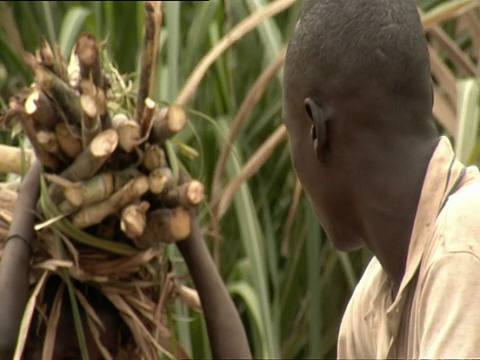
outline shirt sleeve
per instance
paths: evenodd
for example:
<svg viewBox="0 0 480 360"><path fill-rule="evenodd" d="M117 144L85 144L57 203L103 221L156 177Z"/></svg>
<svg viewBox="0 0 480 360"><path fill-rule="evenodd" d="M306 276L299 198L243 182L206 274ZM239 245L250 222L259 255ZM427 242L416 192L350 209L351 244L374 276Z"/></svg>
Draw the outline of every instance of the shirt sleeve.
<svg viewBox="0 0 480 360"><path fill-rule="evenodd" d="M476 254L466 251L446 253L433 262L427 272L422 288L420 298L419 330L420 340L419 358L480 358L480 261Z"/></svg>

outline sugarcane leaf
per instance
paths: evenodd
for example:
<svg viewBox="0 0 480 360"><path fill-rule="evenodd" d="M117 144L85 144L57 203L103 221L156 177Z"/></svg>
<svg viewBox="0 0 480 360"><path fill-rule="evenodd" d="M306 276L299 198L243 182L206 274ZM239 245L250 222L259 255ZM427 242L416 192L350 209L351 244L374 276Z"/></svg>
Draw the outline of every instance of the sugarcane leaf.
<svg viewBox="0 0 480 360"><path fill-rule="evenodd" d="M54 20L52 14L52 6L51 2L47 1L41 1L41 3L45 20L45 22L47 29L48 38L52 44L57 43L57 37L56 37Z"/></svg>
<svg viewBox="0 0 480 360"><path fill-rule="evenodd" d="M94 340L97 347L105 360L113 360L113 359L107 348L104 346L100 339L101 335L96 323L88 316L86 321L91 334Z"/></svg>
<svg viewBox="0 0 480 360"><path fill-rule="evenodd" d="M247 306L247 310L251 315L256 328L258 332L259 339L259 343L266 344L268 340L264 331L263 321L261 313L261 308L259 300L258 295L251 285L250 285L245 281L237 281L239 282L230 283L227 288L230 294L239 296L243 300Z"/></svg>
<svg viewBox="0 0 480 360"><path fill-rule="evenodd" d="M268 18L262 23L257 26L257 30L260 36L267 60L269 62L273 61L274 59L280 51L283 43L281 32L278 26L272 18ZM252 13L258 11L267 6L269 2L265 0L245 0L246 5ZM282 76L279 72L278 79L281 80Z"/></svg>
<svg viewBox="0 0 480 360"><path fill-rule="evenodd" d="M62 22L59 38L59 43L62 55L64 59L68 59L78 35L87 18L90 14L91 10L84 7L77 6L69 9Z"/></svg>
<svg viewBox="0 0 480 360"><path fill-rule="evenodd" d="M126 244L123 244L99 238L82 231L73 225L73 223L67 219L61 219L52 224L52 228L56 229L63 233L80 242L93 247L121 255L135 255L141 251ZM43 211L47 218L53 218L61 215L59 211L53 203L48 193L45 178L42 173L40 181L41 187L40 204Z"/></svg>
<svg viewBox="0 0 480 360"><path fill-rule="evenodd" d="M28 330L30 326L32 317L35 310L36 301L41 289L42 289L46 280L48 273L47 271L44 271L39 279L35 285L35 287L27 302L20 326L19 333L16 346L14 355L13 360L21 360L28 334Z"/></svg>
<svg viewBox="0 0 480 360"><path fill-rule="evenodd" d="M47 328L43 345L42 356L42 360L47 360L52 359L54 351L56 337L58 324L60 317L63 297L63 293L66 285L62 283L57 290L52 306L47 324Z"/></svg>
<svg viewBox="0 0 480 360"><path fill-rule="evenodd" d="M72 313L80 351L82 360L89 360L88 349L82 323L82 321L75 295L75 290L69 273L67 269L63 269L63 271L61 271L61 275L67 287ZM53 233L55 240L56 246L60 253L61 258L65 258L65 250L57 230L54 230Z"/></svg>
<svg viewBox="0 0 480 360"><path fill-rule="evenodd" d="M314 358L321 358L323 354L322 351L322 342L315 340L321 338L322 332L322 315L321 311L322 305L322 297L321 288L318 283L318 279L320 275L320 265L324 262L319 257L321 253L321 246L322 234L320 225L313 209L310 203L305 202L306 209L305 210L307 227L308 227L306 248L307 252L307 261L308 293L309 299L308 312L308 316L312 321L308 321L309 347L309 357Z"/></svg>
<svg viewBox="0 0 480 360"><path fill-rule="evenodd" d="M477 138L479 117L479 107L480 85L478 79L474 78L462 80L457 81L457 92L458 102L457 106L458 118L458 128L455 140L455 152L460 161L464 163L467 163L474 149Z"/></svg>
<svg viewBox="0 0 480 360"><path fill-rule="evenodd" d="M342 266L345 276L345 277L348 282L351 291L353 292L358 281L356 278L355 271L354 273L352 262L348 255L349 254L347 254L343 252L337 252L338 257Z"/></svg>
<svg viewBox="0 0 480 360"><path fill-rule="evenodd" d="M478 5L478 0L450 0L441 2L436 6L432 9L425 13L422 17L422 22L426 30L427 29L435 25L450 18L455 16L459 12L464 9L468 9L473 6Z"/></svg>
<svg viewBox="0 0 480 360"><path fill-rule="evenodd" d="M261 332L264 334L266 341L262 342L261 357L276 358L280 356L278 340L274 333L271 309L269 304L267 271L264 260L265 255L265 251L262 240L263 236L259 223L259 218L256 216L257 212L253 204L252 194L248 186L244 183L235 194L234 205L238 219L236 220L243 225L240 228L240 233L244 248L247 255L251 260L252 271L256 274L256 278L252 285L257 293L260 305L262 320L261 324L262 328ZM241 172L241 158L230 157L227 167L227 173L233 178ZM228 128L223 120L221 122L224 137ZM236 145L232 144L235 152Z"/></svg>

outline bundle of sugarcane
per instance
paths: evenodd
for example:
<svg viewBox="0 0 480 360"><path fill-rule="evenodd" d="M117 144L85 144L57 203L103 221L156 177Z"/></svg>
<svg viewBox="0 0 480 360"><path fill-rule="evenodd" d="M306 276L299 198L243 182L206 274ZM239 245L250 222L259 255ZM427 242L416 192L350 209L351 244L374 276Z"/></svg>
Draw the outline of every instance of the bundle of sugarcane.
<svg viewBox="0 0 480 360"><path fill-rule="evenodd" d="M164 257L162 243L172 243L186 238L190 232L191 211L203 200L203 184L172 171L165 147L166 142L186 125L186 114L182 107L173 105L162 108L152 100L154 71L161 24L161 2L145 2L146 24L139 85L136 98L132 97L129 87L101 51L102 45L90 34L82 34L78 39L68 66L63 61L57 47L53 50L45 39L36 55L25 54L25 61L34 73L35 84L12 97L4 121L17 118L31 143L37 158L43 165L38 211L43 221L37 227L39 237L34 244L32 283L36 284L24 318L27 325L43 285L49 273L57 273L71 286L70 278L95 285L116 307L131 332L132 344L129 348L137 358L156 359L160 354L186 356L180 345L174 342L163 310L168 299L177 294L190 305L199 308L196 293L179 284ZM88 324L106 358L109 354L99 341L100 326L96 320L94 308L76 291L71 304L83 307L89 319ZM55 338L55 316L51 314L45 323L48 332L45 342ZM6 207L0 218L0 236L5 234L11 214ZM14 197L10 190L8 200Z"/></svg>

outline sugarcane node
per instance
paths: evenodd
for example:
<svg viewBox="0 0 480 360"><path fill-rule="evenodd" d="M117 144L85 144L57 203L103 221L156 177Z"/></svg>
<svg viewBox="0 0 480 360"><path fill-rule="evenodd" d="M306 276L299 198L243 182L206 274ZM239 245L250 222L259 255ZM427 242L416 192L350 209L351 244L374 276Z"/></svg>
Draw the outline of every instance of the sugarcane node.
<svg viewBox="0 0 480 360"><path fill-rule="evenodd" d="M169 191L173 187L174 183L173 174L170 168L166 167L162 167L154 170L149 174L149 187L150 191L154 194L160 195L165 193Z"/></svg>
<svg viewBox="0 0 480 360"><path fill-rule="evenodd" d="M82 149L82 145L78 137L73 134L69 129L66 123L60 122L55 125L55 132L57 139L59 145L62 150L68 157L72 159L77 157L81 153Z"/></svg>
<svg viewBox="0 0 480 360"><path fill-rule="evenodd" d="M117 114L111 119L112 125L118 133L119 137L119 145L124 151L128 153L132 152L139 143L141 135L141 131L140 127L138 123L134 121L129 119L126 115L122 114Z"/></svg>
<svg viewBox="0 0 480 360"><path fill-rule="evenodd" d="M131 180L141 175L141 173L137 168L133 167L129 167L127 168L122 170L114 171L112 172L114 188L114 192L119 190L127 183Z"/></svg>
<svg viewBox="0 0 480 360"><path fill-rule="evenodd" d="M36 88L34 88L31 94L27 98L25 102L25 112L30 115L31 115L35 122L49 129L53 128L57 121L57 117L53 106L50 100L43 92Z"/></svg>
<svg viewBox="0 0 480 360"><path fill-rule="evenodd" d="M175 105L171 105L168 109L162 109L154 115L152 130L150 136L150 141L153 143L162 143L166 140L172 137L184 128L187 119L186 114L182 106Z"/></svg>
<svg viewBox="0 0 480 360"><path fill-rule="evenodd" d="M127 237L133 240L141 236L145 230L146 224L146 213L150 207L150 203L146 201L141 202L136 204L132 204L126 207L122 210L120 227Z"/></svg>
<svg viewBox="0 0 480 360"><path fill-rule="evenodd" d="M145 151L143 160L143 164L148 171L152 171L158 168L167 166L166 156L164 151L159 145L155 144L151 145L152 144L147 144Z"/></svg>
<svg viewBox="0 0 480 360"><path fill-rule="evenodd" d="M123 208L129 204L141 198L148 190L148 180L146 176L142 175L130 181L118 191L114 193L108 198L102 201L91 204L84 207L74 214L72 216L72 221L75 226L81 229L86 228L101 223L107 216L118 213Z"/></svg>
<svg viewBox="0 0 480 360"><path fill-rule="evenodd" d="M173 208L164 208L149 212L147 215L147 222L145 230L141 236L134 241L139 248L144 249L153 246L161 242L170 243L178 242L187 238L191 231L191 221L189 212L184 208L180 206Z"/></svg>

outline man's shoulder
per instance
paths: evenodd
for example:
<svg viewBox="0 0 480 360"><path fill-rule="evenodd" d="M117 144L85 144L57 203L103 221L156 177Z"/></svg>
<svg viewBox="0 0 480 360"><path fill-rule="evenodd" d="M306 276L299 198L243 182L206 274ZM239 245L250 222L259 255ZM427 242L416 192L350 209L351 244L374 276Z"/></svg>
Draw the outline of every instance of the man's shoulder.
<svg viewBox="0 0 480 360"><path fill-rule="evenodd" d="M465 177L460 186L458 190L451 195L448 200L448 205L457 209L455 210L460 210L460 208L465 208L465 206L469 206L480 207L480 174L478 169L476 166L468 167Z"/></svg>
<svg viewBox="0 0 480 360"><path fill-rule="evenodd" d="M450 196L444 208L437 218L437 228L436 237L441 243L443 251L448 252L459 252L464 251L473 252L480 257L480 176L477 174L463 186L460 189Z"/></svg>
<svg viewBox="0 0 480 360"><path fill-rule="evenodd" d="M354 291L347 307L347 311L352 311L356 313L369 312L369 307L373 302L373 298L382 290L387 279L386 274L377 258L373 257L366 268Z"/></svg>
<svg viewBox="0 0 480 360"><path fill-rule="evenodd" d="M357 285L344 313L339 331L338 342L338 356L341 358L369 358L376 353L374 337L371 329L365 320L375 311L379 311L380 307L376 306L376 300L380 299L386 280L386 275L378 260L374 257L370 262Z"/></svg>

